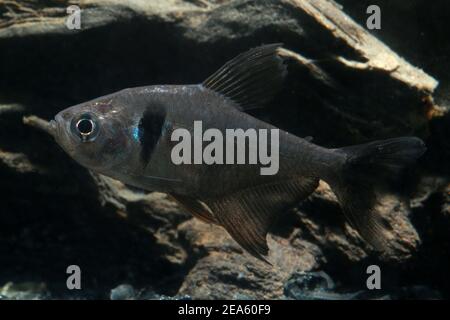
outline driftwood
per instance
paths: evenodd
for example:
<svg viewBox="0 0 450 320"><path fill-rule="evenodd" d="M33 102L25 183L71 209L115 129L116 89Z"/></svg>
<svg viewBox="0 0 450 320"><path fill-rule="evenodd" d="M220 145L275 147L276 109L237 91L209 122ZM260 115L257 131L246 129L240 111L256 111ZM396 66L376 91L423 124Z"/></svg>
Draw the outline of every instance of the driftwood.
<svg viewBox="0 0 450 320"><path fill-rule="evenodd" d="M221 1L220 4L190 1L131 1L79 1L82 30L68 30L65 24L67 17L66 8L71 2L60 1L50 2L53 6L42 8L38 1L25 1L15 6L13 1L3 1L3 8L8 8L0 20L0 41L11 46L7 40L16 37L28 37L30 45L36 40L44 49L47 42L58 41L65 44L65 49L59 50L50 58L50 53L42 52L43 59L53 59L54 66L70 64L72 60L82 61L86 66L113 63L129 58L136 60L116 69L119 74L138 64L145 71L131 76L130 81L146 84L152 83L153 68L162 60L165 67L157 70L159 81L199 81L218 66L219 62L230 58L240 51L264 42L286 41L285 45L301 65L291 72L293 79L303 79L301 83L291 84L288 90L296 93L282 102L286 107L285 115L265 113L266 118L288 129L301 127L296 134L313 136L320 142L328 144L340 144L403 134L427 135L427 116L434 107L432 97L437 81L418 68L411 65L347 16L334 2L325 0L243 1ZM74 69L60 83L70 97L86 91L84 86L94 86ZM6 66L6 87L20 84L7 82L20 77L15 73L22 59L30 59L25 51ZM101 74L95 84L103 94L119 86L116 77L103 78ZM317 130L316 114L324 112L330 113L321 123L324 127L335 128L327 133ZM307 72L312 68L334 81L325 83ZM86 35L88 30L96 30L99 41L92 45ZM103 52L107 57L92 56L87 52ZM46 70L51 78L58 68ZM188 79L187 74L198 75L193 79ZM109 37L109 41L101 42L102 37ZM11 52L17 55L16 48L9 48ZM334 88L321 88L332 83ZM179 69L187 71L181 77ZM174 48L171 56L168 48ZM249 35L252 40L246 44ZM148 30L143 33L136 30ZM32 86L31 81L24 81Z"/></svg>

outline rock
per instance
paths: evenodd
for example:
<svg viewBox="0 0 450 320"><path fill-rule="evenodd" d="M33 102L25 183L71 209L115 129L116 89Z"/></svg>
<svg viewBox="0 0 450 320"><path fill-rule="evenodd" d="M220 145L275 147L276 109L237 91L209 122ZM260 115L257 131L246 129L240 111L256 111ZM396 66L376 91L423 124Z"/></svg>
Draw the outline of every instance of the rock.
<svg viewBox="0 0 450 320"><path fill-rule="evenodd" d="M450 219L450 185L449 185L445 188L444 193L444 203L442 207L442 212L444 216L448 219Z"/></svg>
<svg viewBox="0 0 450 320"><path fill-rule="evenodd" d="M186 295L180 296L182 295L169 296L158 294L152 289L145 289L137 290L132 286L128 284L122 284L111 290L110 297L111 300L191 300L190 296Z"/></svg>
<svg viewBox="0 0 450 320"><path fill-rule="evenodd" d="M10 282L1 287L0 288L0 300L38 300L45 299L50 297L45 283L26 282L22 283L16 283Z"/></svg>
<svg viewBox="0 0 450 320"><path fill-rule="evenodd" d="M287 298L299 300L370 300L415 299L441 299L442 295L437 291L425 286L415 286L394 288L389 290L360 290L352 292L343 292L341 287L339 289L329 275L324 272L304 272L292 274L285 285L284 292Z"/></svg>
<svg viewBox="0 0 450 320"><path fill-rule="evenodd" d="M338 255L349 263L361 261L374 253L373 249L366 245L351 226L346 223L336 198L327 184L322 181L317 190L310 198L300 205L299 210L294 210L300 221L300 227L303 231L302 236L306 234L309 238L313 238L315 242L320 243L320 247L326 252L330 247L334 255ZM420 240L419 236L409 219L410 210L408 208L407 204L403 203L395 196L388 196L381 200L378 209L385 225L389 227L390 238L388 251L379 257L380 261L390 263L400 264L405 263L412 257L417 250Z"/></svg>
<svg viewBox="0 0 450 320"><path fill-rule="evenodd" d="M127 284L122 284L111 290L110 297L111 300L133 300L136 298L137 294L136 290L131 285Z"/></svg>
<svg viewBox="0 0 450 320"><path fill-rule="evenodd" d="M180 289L178 294L187 294L195 299L277 299L282 297L283 284L292 272L302 270L310 270L318 267L320 256L316 254L317 249L314 244L300 241L302 245L291 246L289 238L273 235L269 236L269 244L270 250L269 261L274 264L272 267L260 261L243 252L236 242L230 238L226 232L220 227L206 224L196 220L190 220L179 226L180 234L185 240L191 253L196 256L197 261L186 278ZM293 229L289 225L287 229Z"/></svg>
<svg viewBox="0 0 450 320"><path fill-rule="evenodd" d="M287 298L299 300L341 300L356 299L362 292L348 293L346 294L335 292L336 287L334 282L326 272L302 272L292 274L285 284L284 289L284 293Z"/></svg>

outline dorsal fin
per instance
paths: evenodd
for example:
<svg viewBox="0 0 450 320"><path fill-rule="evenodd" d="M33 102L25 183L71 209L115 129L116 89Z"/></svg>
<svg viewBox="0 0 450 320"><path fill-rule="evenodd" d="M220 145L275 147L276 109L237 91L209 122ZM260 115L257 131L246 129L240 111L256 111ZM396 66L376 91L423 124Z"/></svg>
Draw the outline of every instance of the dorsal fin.
<svg viewBox="0 0 450 320"><path fill-rule="evenodd" d="M204 201L212 211L217 222L228 231L229 234L247 251L255 257L263 261L268 262L264 257L268 254L269 249L267 245L266 238L267 232L274 221L277 215L290 206L310 195L316 188L318 184L318 179L306 178L304 179L294 179L287 181L265 184L239 191L218 199L209 199Z"/></svg>
<svg viewBox="0 0 450 320"><path fill-rule="evenodd" d="M260 46L243 53L228 62L203 82L203 86L218 93L232 100L239 106L240 110L247 110L264 106L268 102L279 92L282 87L284 79L287 73L286 67L281 57L277 55L277 50L282 44L278 43Z"/></svg>

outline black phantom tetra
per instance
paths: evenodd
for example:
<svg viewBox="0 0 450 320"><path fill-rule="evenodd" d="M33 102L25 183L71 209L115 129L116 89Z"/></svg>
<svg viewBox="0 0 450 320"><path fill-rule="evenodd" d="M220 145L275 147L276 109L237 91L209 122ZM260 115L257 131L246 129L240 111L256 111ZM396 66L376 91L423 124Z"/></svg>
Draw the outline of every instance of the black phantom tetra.
<svg viewBox="0 0 450 320"><path fill-rule="evenodd" d="M281 211L310 195L316 188L320 178L328 183L337 197L348 220L368 243L380 250L386 248L387 236L375 207L378 192L382 177L397 171L423 154L425 147L420 139L413 137L401 137L354 146L335 149L324 148L279 129L279 171L273 175L260 175L260 165L250 164L175 164L170 157L174 144L171 135L178 128L183 128L192 133L194 121L201 121L203 129L216 128L225 135L226 129L263 129L270 130L276 128L243 112L247 109L263 105L280 90L286 70L282 60L277 54L278 43L252 49L231 60L201 84L189 85L158 85L126 89L69 108L57 114L52 124L55 138L59 145L80 164L92 170L137 187L169 193L195 216L207 222L222 226L248 252L261 259L268 253L266 235L273 221Z"/></svg>

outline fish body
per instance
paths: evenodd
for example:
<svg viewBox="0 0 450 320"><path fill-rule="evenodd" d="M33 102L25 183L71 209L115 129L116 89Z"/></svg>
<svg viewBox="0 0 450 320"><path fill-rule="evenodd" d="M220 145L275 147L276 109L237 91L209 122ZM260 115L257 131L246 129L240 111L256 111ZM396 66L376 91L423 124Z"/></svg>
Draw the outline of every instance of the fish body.
<svg viewBox="0 0 450 320"><path fill-rule="evenodd" d="M265 235L280 212L311 194L321 179L329 183L337 196L349 221L371 245L382 250L386 244L385 233L374 207L379 189L377 183L385 173L396 171L420 156L426 148L419 138L407 137L374 142L363 145L334 149L324 148L250 116L245 110L264 105L280 90L286 71L283 61L277 55L278 45L267 45L250 50L230 61L201 84L148 86L127 89L74 106L60 112L52 123L57 143L72 157L82 165L96 172L112 177L132 186L169 193L197 217L207 222L221 225L248 252L261 260L268 252ZM201 133L211 129L225 137L230 129L252 130L277 134L277 140L270 140L270 147L276 146L279 166L274 174L261 174L261 163L221 163L205 164L194 157L193 163L173 163L173 153L177 143L173 138L178 129L183 129L203 147L205 143L197 130L200 122ZM245 157L259 152L260 145L251 142L249 137ZM239 155L226 148L224 139L224 159L231 153L230 159L235 160Z"/></svg>
<svg viewBox="0 0 450 320"><path fill-rule="evenodd" d="M197 165L187 164L175 165L171 160L171 151L174 145L171 139L172 131L178 128L186 128L194 136L193 122L201 119L203 131L213 127L226 135L226 130L231 128L264 130L277 129L273 126L238 110L232 101L228 101L218 94L200 85L174 85L172 86L150 86L128 89L67 109L56 116L57 123L67 123L62 134L58 136L61 145L72 145L69 120L76 114L84 115L92 112L92 105L96 110L96 114L100 122L111 124L110 133L105 133L110 139L99 153L95 147L87 157L85 151L71 149L67 150L74 158L87 167L136 187L199 197L210 197L227 193L233 190L273 181L273 176L259 175L259 165L234 164L222 165ZM320 164L319 159L315 159L316 154L323 161L327 154L331 163L343 155L337 155L285 131L279 130L279 150L281 166L275 178L281 180L291 178L293 174L304 177L317 176ZM89 160L110 154L110 159L101 159L102 167L92 166ZM104 129L109 125L100 124ZM144 135L150 136L147 140Z"/></svg>

